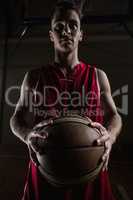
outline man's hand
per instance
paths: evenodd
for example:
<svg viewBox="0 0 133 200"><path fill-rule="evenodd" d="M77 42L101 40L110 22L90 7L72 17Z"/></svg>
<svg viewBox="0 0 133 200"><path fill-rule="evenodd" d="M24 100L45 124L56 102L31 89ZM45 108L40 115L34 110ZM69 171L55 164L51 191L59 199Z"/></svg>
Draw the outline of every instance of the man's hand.
<svg viewBox="0 0 133 200"><path fill-rule="evenodd" d="M32 161L33 161L35 165L38 165L39 164L37 159L36 154L37 152L41 152L41 144L44 144L45 141L48 137L48 132L45 131L45 126L51 125L53 124L53 120L49 119L50 120L45 120L36 125L30 133L28 134L27 139L27 143L29 150L30 157Z"/></svg>
<svg viewBox="0 0 133 200"><path fill-rule="evenodd" d="M105 151L102 157L102 159L104 163L103 168L103 172L106 168L107 171L108 166L109 158L113 143L113 140L111 136L108 132L106 128L101 125L100 123L96 122L91 122L91 126L95 128L99 129L99 132L100 130L102 136L97 140L97 145L103 145L104 143L105 147Z"/></svg>

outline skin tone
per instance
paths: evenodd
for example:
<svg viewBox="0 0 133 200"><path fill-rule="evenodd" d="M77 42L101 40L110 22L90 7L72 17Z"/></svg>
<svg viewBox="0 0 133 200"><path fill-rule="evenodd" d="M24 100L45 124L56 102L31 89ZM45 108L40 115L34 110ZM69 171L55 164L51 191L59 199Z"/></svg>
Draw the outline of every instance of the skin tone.
<svg viewBox="0 0 133 200"><path fill-rule="evenodd" d="M54 17L51 23L51 29L49 32L50 39L54 46L55 57L55 61L63 66L64 70L64 71L69 70L71 70L75 65L79 63L78 54L78 48L79 42L81 42L82 41L83 33L80 26L80 20L78 14L73 10L69 10L65 13L61 13L57 12Z"/></svg>
<svg viewBox="0 0 133 200"><path fill-rule="evenodd" d="M50 39L53 44L54 48L55 57L54 61L60 65L62 69L65 74L73 69L73 67L79 63L78 54L78 48L79 44L82 40L83 36L83 31L82 33L81 26L79 16L75 10L70 9L63 13L57 12L55 13L51 23L51 29L49 32ZM25 88L27 87L29 91L33 86L35 81L35 77L31 74L27 73L23 82L21 90L21 97L18 103L14 114L11 119L10 123L13 133L17 136L24 142L28 145L31 158L35 164L37 164L37 160L34 152L39 152L39 148L36 144L37 137L43 141L48 137L48 133L43 131L43 133L36 133L38 129L46 125L53 123L53 120L45 120L38 124L32 123L34 122L34 118L33 114L28 112L28 108L23 106L23 104L25 93ZM110 154L112 146L120 132L122 124L120 116L117 112L116 107L112 98L111 93L110 85L108 79L106 75L102 70L98 69L97 71L100 88L103 107L106 114L108 123L103 126L96 122L92 122L91 125L99 129L102 135L97 141L97 145L105 144L105 150L104 154L102 158L104 162L103 170L107 169Z"/></svg>

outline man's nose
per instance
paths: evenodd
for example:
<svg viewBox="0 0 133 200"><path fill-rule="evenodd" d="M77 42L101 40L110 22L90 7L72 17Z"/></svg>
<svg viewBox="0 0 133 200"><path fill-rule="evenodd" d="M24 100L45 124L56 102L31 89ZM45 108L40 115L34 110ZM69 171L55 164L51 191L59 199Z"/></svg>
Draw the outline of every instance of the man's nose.
<svg viewBox="0 0 133 200"><path fill-rule="evenodd" d="M71 30L68 24L66 24L63 31L63 35L68 34L72 33L71 32Z"/></svg>

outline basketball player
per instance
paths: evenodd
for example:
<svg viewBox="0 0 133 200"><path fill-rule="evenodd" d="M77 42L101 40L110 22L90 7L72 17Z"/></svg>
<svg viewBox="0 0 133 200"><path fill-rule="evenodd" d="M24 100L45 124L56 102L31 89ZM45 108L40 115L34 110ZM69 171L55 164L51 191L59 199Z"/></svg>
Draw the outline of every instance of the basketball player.
<svg viewBox="0 0 133 200"><path fill-rule="evenodd" d="M122 123L111 95L111 91L109 82L105 72L89 65L84 62L79 60L78 55L78 47L83 38L83 32L81 29L81 11L74 3L66 2L58 3L54 10L51 21L51 28L49 32L50 39L53 45L55 54L53 62L38 69L34 69L26 73L21 89L20 98L10 122L11 128L14 134L18 137L25 143L26 143L29 149L31 160L29 165L29 169L24 191L23 200L51 200L55 199L62 200L114 200L109 181L107 168L108 166L109 157L112 146L120 132ZM41 150L38 144L38 139L44 141L48 137L49 137L47 132L39 133L38 130L43 126L53 124L53 119L59 116L59 114L70 110L79 111L81 115L88 117L92 120L92 126L97 127L102 133L101 138L97 141L97 145L105 143L106 149L102 158L104 162L103 169L96 180L90 184L86 183L81 186L76 186L78 187L64 189L56 188L48 184L46 180L41 175L38 170L38 162L35 154ZM85 96L91 93L91 98L84 105L78 104L76 100L71 101L75 96L74 90L82 96L85 91ZM27 96L29 101L26 104ZM72 95L70 99L68 95ZM62 93L66 91L69 93ZM59 94L66 94L64 96Z"/></svg>

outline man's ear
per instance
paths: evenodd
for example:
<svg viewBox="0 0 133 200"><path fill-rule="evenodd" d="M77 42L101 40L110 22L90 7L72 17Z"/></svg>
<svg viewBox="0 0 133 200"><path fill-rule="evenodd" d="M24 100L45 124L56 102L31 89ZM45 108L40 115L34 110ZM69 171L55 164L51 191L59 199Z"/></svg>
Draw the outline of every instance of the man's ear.
<svg viewBox="0 0 133 200"><path fill-rule="evenodd" d="M83 39L83 30L80 30L80 36L79 41L82 41Z"/></svg>
<svg viewBox="0 0 133 200"><path fill-rule="evenodd" d="M53 32L50 30L49 31L49 35L51 43L52 42L54 42Z"/></svg>

